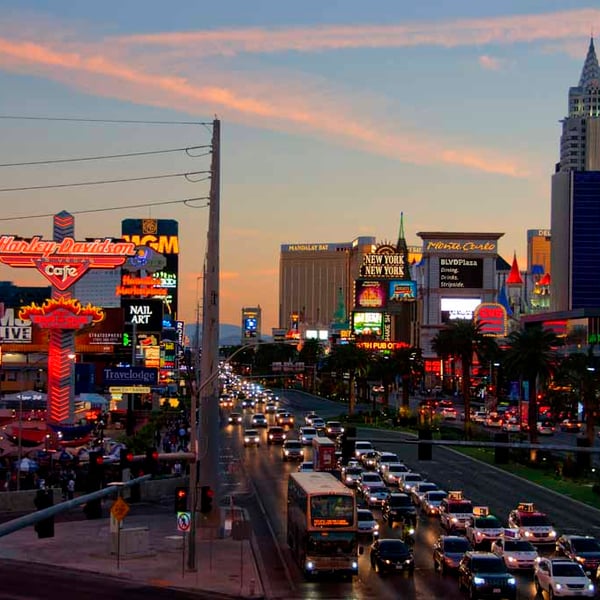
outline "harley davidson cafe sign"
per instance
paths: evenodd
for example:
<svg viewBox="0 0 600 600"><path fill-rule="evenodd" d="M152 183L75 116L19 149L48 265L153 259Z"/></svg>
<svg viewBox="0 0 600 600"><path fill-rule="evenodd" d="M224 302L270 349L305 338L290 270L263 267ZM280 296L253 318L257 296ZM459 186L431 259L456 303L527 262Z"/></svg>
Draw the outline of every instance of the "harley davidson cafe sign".
<svg viewBox="0 0 600 600"><path fill-rule="evenodd" d="M24 239L11 235L1 235L0 240L0 262L13 267L34 267L58 290L63 291L69 288L85 274L90 268L110 269L122 265L128 257L135 255L135 244L131 242L119 241L115 242L110 238L96 239L89 241L77 241L71 237L66 237L60 241L43 240L39 235L29 239Z"/></svg>

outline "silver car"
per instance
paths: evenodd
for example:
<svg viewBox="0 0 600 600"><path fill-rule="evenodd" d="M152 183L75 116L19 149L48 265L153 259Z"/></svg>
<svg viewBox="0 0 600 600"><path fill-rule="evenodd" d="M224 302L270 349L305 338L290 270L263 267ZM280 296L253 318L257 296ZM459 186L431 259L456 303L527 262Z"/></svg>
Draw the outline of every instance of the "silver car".
<svg viewBox="0 0 600 600"><path fill-rule="evenodd" d="M379 525L375 519L371 510L367 509L357 509L358 533L360 535L362 534L369 535L376 537L379 535Z"/></svg>

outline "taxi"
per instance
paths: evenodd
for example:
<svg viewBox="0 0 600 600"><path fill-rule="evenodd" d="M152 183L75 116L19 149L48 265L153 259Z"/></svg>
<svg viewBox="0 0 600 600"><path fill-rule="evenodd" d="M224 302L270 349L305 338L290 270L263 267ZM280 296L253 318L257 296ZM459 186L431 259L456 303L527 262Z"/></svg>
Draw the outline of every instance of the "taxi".
<svg viewBox="0 0 600 600"><path fill-rule="evenodd" d="M462 491L449 491L447 497L443 499L439 507L440 521L443 528L449 533L458 530L465 530L467 526L471 521L473 517L473 506L471 501L464 498Z"/></svg>
<svg viewBox="0 0 600 600"><path fill-rule="evenodd" d="M518 570L533 569L539 557L538 551L532 543L526 540L520 539L518 529L503 529L501 537L492 543L491 550L492 552L503 559L506 565L509 570Z"/></svg>
<svg viewBox="0 0 600 600"><path fill-rule="evenodd" d="M534 503L522 502L514 510L509 513L508 522L509 528L518 530L520 537L535 544L555 544L557 538L557 534L551 522L546 514L537 510Z"/></svg>
<svg viewBox="0 0 600 600"><path fill-rule="evenodd" d="M485 506L477 506L473 508L473 517L471 521L466 527L465 535L474 548L483 543L492 542L500 538L502 531L502 525L498 518L489 513L489 507Z"/></svg>

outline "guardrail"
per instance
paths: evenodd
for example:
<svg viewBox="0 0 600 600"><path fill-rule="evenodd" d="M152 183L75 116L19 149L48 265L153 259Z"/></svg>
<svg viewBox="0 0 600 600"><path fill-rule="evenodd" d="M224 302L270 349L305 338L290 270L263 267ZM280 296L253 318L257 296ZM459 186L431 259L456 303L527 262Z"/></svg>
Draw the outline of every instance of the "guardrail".
<svg viewBox="0 0 600 600"><path fill-rule="evenodd" d="M145 475L125 482L117 482L110 484L105 488L90 493L29 514L7 522L0 524L0 537L4 536L48 518L62 513L91 501L117 494L119 490L125 487L130 487L151 479L152 475Z"/></svg>

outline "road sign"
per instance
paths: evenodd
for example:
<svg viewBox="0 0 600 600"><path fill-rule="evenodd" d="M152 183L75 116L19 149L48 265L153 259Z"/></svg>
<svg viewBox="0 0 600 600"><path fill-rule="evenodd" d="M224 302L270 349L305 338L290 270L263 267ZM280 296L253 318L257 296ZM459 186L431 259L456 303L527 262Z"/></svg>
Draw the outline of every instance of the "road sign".
<svg viewBox="0 0 600 600"><path fill-rule="evenodd" d="M146 394L152 392L151 387L145 386L109 386L109 392L113 394L133 394L137 393L142 394Z"/></svg>
<svg viewBox="0 0 600 600"><path fill-rule="evenodd" d="M113 504L110 511L112 516L119 522L123 520L129 512L130 508L128 504L119 496Z"/></svg>
<svg viewBox="0 0 600 600"><path fill-rule="evenodd" d="M191 512L177 512L177 527L178 531L185 532L189 531L191 527Z"/></svg>

